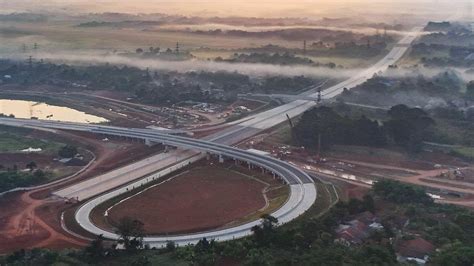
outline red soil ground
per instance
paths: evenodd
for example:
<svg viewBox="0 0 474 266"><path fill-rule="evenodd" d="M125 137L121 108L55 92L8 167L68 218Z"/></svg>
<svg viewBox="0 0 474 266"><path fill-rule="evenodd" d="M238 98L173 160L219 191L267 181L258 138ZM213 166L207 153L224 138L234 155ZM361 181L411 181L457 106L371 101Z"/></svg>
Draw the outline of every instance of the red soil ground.
<svg viewBox="0 0 474 266"><path fill-rule="evenodd" d="M214 167L194 169L184 173L165 183L150 189L112 208L109 214L108 219L111 224L115 224L123 217L132 217L143 222L146 232L151 234L178 233L186 233L207 230L217 228L254 212L265 206L265 200L262 194L265 185L249 178L227 170L223 168Z"/></svg>
<svg viewBox="0 0 474 266"><path fill-rule="evenodd" d="M101 173L112 170L116 167L147 156L158 151L160 147L150 148L145 148L144 144L136 143L128 143L111 141L106 143L102 141L98 137L85 134L76 135L62 131L58 137L65 137L79 143L95 153L97 160L85 171L79 175L67 181L45 188L22 193L12 193L0 198L0 254L2 254L24 248L25 249L38 247L42 247L56 249L63 249L69 247L75 247L87 245L87 241L76 238L63 231L60 225L60 215L62 211L71 206L66 204L61 200L52 200L48 198L51 192L72 183L93 177Z"/></svg>

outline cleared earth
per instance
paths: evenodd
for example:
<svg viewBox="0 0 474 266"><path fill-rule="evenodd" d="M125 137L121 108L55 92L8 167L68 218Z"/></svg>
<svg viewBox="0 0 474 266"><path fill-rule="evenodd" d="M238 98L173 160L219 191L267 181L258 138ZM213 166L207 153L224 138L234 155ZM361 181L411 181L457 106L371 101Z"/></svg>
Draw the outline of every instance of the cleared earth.
<svg viewBox="0 0 474 266"><path fill-rule="evenodd" d="M118 223L121 218L128 216L143 222L146 233L154 235L187 233L214 229L237 224L248 220L257 219L261 214L275 209L285 202L288 195L288 187L283 185L268 175L262 174L258 171L250 171L243 166L219 165L212 163L214 165L201 165L186 171L173 177L168 181L148 189L114 206L108 212L108 216L104 222L103 216L106 205L99 207L92 215L93 220L100 226L112 227Z"/></svg>

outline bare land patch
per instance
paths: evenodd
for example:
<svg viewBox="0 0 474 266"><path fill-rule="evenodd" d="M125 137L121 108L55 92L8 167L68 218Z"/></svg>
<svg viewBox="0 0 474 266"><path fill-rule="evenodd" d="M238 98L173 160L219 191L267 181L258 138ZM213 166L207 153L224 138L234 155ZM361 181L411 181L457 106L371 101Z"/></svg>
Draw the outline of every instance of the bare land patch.
<svg viewBox="0 0 474 266"><path fill-rule="evenodd" d="M244 166L235 166L231 164L218 165L213 162L205 162L172 177L167 181L151 187L108 210L108 215L104 220L104 212L118 200L111 201L96 208L92 214L92 219L98 226L112 228L118 223L121 218L128 216L143 221L146 233L150 235L173 234L178 234L202 231L232 226L250 220L258 219L261 214L274 210L283 204L288 197L289 189L268 175L244 168Z"/></svg>

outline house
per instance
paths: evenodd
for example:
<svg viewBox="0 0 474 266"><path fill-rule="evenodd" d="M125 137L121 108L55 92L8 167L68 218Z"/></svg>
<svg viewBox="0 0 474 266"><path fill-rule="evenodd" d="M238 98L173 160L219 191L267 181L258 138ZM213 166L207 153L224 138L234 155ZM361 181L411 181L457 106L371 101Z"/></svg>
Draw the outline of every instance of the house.
<svg viewBox="0 0 474 266"><path fill-rule="evenodd" d="M372 213L369 211L365 211L365 212L358 214L355 218L355 220L357 220L367 224L369 224L377 221L377 217Z"/></svg>
<svg viewBox="0 0 474 266"><path fill-rule="evenodd" d="M385 228L378 222L378 218L372 213L367 211L358 215L352 220L346 223L340 225L336 230L336 236L337 234L336 242L340 243L347 246L353 245L357 245L361 244L375 231L383 230Z"/></svg>
<svg viewBox="0 0 474 266"><path fill-rule="evenodd" d="M415 262L423 266L428 261L429 257L435 250L435 246L428 241L420 237L415 237L414 239L408 240L403 240L399 243L397 245L395 250L397 255L397 260L400 262Z"/></svg>

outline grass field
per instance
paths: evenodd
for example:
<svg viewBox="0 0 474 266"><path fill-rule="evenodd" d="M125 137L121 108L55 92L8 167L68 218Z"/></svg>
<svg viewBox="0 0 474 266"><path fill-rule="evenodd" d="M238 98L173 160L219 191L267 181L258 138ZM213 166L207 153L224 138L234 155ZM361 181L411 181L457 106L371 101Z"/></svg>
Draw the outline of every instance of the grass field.
<svg viewBox="0 0 474 266"><path fill-rule="evenodd" d="M63 144L51 141L30 138L23 136L19 134L14 134L7 132L0 132L0 153L7 153L18 152L22 150L30 147L35 148L41 148L43 153L54 153L61 148Z"/></svg>
<svg viewBox="0 0 474 266"><path fill-rule="evenodd" d="M467 159L472 160L474 160L474 147L455 147L457 148L453 148L453 150L452 150L455 154Z"/></svg>
<svg viewBox="0 0 474 266"><path fill-rule="evenodd" d="M437 139L433 140L433 142L436 142L448 144L452 144L470 146L474 145L474 126L472 122L466 121L457 121L445 119L436 119L435 129L437 133Z"/></svg>
<svg viewBox="0 0 474 266"><path fill-rule="evenodd" d="M271 196L267 196L269 197L269 206L263 210L259 210L251 214L240 219L235 221L232 225L236 225L255 220L259 219L265 214L270 214L274 211L278 209L280 207L287 201L290 190L288 186L283 186L273 191Z"/></svg>
<svg viewBox="0 0 474 266"><path fill-rule="evenodd" d="M329 184L325 184L319 181L315 181L315 185L317 190L317 198L315 202L312 207L303 214L290 223L284 226L292 227L303 221L310 219L319 218L330 210L333 205L339 201L339 197L335 194L333 186Z"/></svg>

